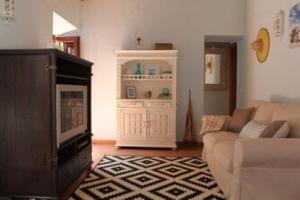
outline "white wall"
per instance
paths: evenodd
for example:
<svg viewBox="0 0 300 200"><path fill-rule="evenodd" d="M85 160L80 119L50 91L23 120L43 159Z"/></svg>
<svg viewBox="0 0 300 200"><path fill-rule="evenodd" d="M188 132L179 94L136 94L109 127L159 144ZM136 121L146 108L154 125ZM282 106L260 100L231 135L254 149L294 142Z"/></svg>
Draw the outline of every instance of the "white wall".
<svg viewBox="0 0 300 200"><path fill-rule="evenodd" d="M299 67L300 59L300 48L291 49L289 46L289 9L296 4L300 2L299 0L247 0L247 35L246 52L247 50L246 59L246 68L242 73L243 81L241 82L243 89L243 94L241 100L242 104L248 104L251 99L259 99L283 102L296 102L300 103L300 93L299 89L300 83L300 65ZM282 40L271 37L271 46L268 60L263 64L259 64L254 53L250 48L251 42L255 40L257 32L261 27L266 27L271 33L272 27L272 20L275 15L281 8L285 11L285 34Z"/></svg>
<svg viewBox="0 0 300 200"><path fill-rule="evenodd" d="M135 40L137 36L141 36L144 49L152 49L152 45L156 42L170 42L174 44L175 48L179 50L178 67L178 95L177 138L181 141L183 134L187 108L188 90L190 88L192 93L195 122L198 131L203 108L203 86L204 40L204 35L234 35L239 36L244 34L244 17L245 9L244 0L228 0L224 1L214 0L87 0L82 5L82 17L81 21L82 29L82 52L83 57L96 63L93 68L93 130L96 139L116 139L116 63L115 50L124 49L133 49L135 46Z"/></svg>
<svg viewBox="0 0 300 200"><path fill-rule="evenodd" d="M15 14L16 18L15 21L7 25L5 25L3 20L0 20L0 49L11 48L33 48L46 47L47 43L51 42L52 32L52 15L50 15L50 12L46 6L42 2L35 0L15 0Z"/></svg>
<svg viewBox="0 0 300 200"><path fill-rule="evenodd" d="M80 4L81 4L79 0L15 0L15 15L16 17L15 21L5 26L3 18L0 21L0 48L3 49L10 48L8 49L19 48L46 48L48 43L52 43L52 11L55 11L67 19L76 26L80 26Z"/></svg>
<svg viewBox="0 0 300 200"><path fill-rule="evenodd" d="M49 9L54 11L67 20L72 24L78 28L80 28L80 20L81 14L80 16L81 10L81 4L80 0L34 0L36 1L40 1L44 3Z"/></svg>

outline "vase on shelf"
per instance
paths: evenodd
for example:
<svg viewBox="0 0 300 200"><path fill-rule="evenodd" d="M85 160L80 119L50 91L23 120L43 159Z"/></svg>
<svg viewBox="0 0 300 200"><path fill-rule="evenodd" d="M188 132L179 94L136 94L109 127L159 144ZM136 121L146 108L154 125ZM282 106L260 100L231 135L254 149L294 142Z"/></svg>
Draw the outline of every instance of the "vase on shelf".
<svg viewBox="0 0 300 200"><path fill-rule="evenodd" d="M170 92L169 93L169 88L163 88L162 90L162 94L165 96L169 96Z"/></svg>
<svg viewBox="0 0 300 200"><path fill-rule="evenodd" d="M137 41L136 47L138 50L141 49L141 41L142 41L141 37L137 37L136 41Z"/></svg>
<svg viewBox="0 0 300 200"><path fill-rule="evenodd" d="M136 75L136 78L141 78L142 72L142 67L140 63L137 63L136 67L134 71L134 75Z"/></svg>

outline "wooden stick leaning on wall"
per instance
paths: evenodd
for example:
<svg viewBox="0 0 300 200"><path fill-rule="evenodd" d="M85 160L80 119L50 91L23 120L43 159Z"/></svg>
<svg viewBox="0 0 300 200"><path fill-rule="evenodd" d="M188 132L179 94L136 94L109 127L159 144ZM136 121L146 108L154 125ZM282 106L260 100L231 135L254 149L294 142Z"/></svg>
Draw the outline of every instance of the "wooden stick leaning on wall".
<svg viewBox="0 0 300 200"><path fill-rule="evenodd" d="M185 129L184 142L193 143L195 142L193 137L194 133L193 135L194 130L193 117L192 105L191 98L191 90L189 90L189 98L188 109L187 113Z"/></svg>

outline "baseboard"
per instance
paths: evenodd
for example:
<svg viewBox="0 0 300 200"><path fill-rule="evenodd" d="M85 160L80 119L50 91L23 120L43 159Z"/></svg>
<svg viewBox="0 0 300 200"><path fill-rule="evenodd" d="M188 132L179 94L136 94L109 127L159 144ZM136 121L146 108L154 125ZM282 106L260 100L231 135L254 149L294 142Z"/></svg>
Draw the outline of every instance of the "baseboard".
<svg viewBox="0 0 300 200"><path fill-rule="evenodd" d="M92 144L99 144L104 145L102 144L107 145L115 145L116 144L116 140L103 140L93 139L92 142Z"/></svg>
<svg viewBox="0 0 300 200"><path fill-rule="evenodd" d="M93 139L92 142L92 144L105 145L114 145L116 144L116 140L105 140ZM201 145L204 143L200 142L197 142L189 143L182 141L178 141L176 142L178 146L193 145Z"/></svg>

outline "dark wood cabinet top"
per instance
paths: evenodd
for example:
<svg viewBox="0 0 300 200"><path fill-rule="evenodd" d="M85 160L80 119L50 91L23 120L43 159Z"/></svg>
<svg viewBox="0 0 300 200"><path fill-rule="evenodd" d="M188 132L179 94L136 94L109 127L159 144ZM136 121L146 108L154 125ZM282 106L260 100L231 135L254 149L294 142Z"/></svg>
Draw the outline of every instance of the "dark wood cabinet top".
<svg viewBox="0 0 300 200"><path fill-rule="evenodd" d="M3 55L23 55L32 54L30 55L37 54L54 54L59 57L63 57L67 59L71 59L71 60L81 64L84 65L90 66L94 64L93 63L84 59L80 58L64 52L60 50L53 48L50 48L46 49L0 49L0 56Z"/></svg>

